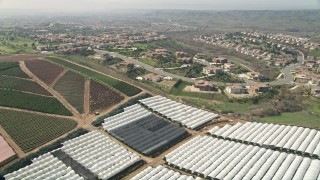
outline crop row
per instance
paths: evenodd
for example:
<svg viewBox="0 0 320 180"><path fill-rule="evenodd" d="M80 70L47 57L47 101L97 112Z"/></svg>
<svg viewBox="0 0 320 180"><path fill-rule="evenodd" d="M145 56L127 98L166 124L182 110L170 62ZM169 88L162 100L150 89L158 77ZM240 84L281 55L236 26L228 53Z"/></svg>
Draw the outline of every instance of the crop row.
<svg viewBox="0 0 320 180"><path fill-rule="evenodd" d="M33 93L42 95L51 96L52 96L47 90L35 82L30 80L23 79L7 76L1 76L0 74L0 88L4 89L17 90Z"/></svg>
<svg viewBox="0 0 320 180"><path fill-rule="evenodd" d="M0 89L0 106L11 107L41 112L52 114L56 114L70 116L73 114L65 107L64 108L63 104L56 99L52 97L49 97L26 93L19 91Z"/></svg>
<svg viewBox="0 0 320 180"><path fill-rule="evenodd" d="M111 89L102 84L99 83L91 80L90 85L90 112L100 111L111 107L121 102L125 98L120 95L120 94L115 92Z"/></svg>
<svg viewBox="0 0 320 180"><path fill-rule="evenodd" d="M69 71L63 75L54 86L54 89L59 93L74 107L81 113L84 111L84 101L85 81L85 77L77 73L70 71Z"/></svg>
<svg viewBox="0 0 320 180"><path fill-rule="evenodd" d="M128 96L133 96L140 93L141 91L142 90L138 88L125 82L112 78L112 77L101 74L94 71L77 65L64 60L59 59L55 58L49 58L54 62L60 64L64 66L80 73L84 75L99 81L103 83L112 87Z"/></svg>
<svg viewBox="0 0 320 180"><path fill-rule="evenodd" d="M34 74L41 80L47 84L49 85L49 84L53 83L56 78L63 72L64 68L55 64L51 63L47 61L41 60L32 60L30 61L25 61L25 63L28 69Z"/></svg>
<svg viewBox="0 0 320 180"><path fill-rule="evenodd" d="M77 123L73 120L65 118L61 118L48 116L10 110L6 110L0 109L0 124L11 137L23 151L27 152L60 136L70 131L76 127Z"/></svg>
<svg viewBox="0 0 320 180"><path fill-rule="evenodd" d="M19 62L2 62L4 63L0 63L0 75L4 75L17 77L26 78L31 78L20 69Z"/></svg>

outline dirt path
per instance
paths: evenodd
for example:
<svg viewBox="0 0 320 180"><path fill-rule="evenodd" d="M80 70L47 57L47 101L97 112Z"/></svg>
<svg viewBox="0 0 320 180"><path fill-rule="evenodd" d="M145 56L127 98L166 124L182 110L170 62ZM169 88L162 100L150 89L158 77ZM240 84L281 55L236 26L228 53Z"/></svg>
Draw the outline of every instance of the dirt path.
<svg viewBox="0 0 320 180"><path fill-rule="evenodd" d="M24 61L20 61L20 66L23 71L28 75L36 82L49 91L53 96L54 97L60 101L74 116L80 119L82 118L81 114L70 104L58 93L46 84L43 82L30 71L25 65Z"/></svg>
<svg viewBox="0 0 320 180"><path fill-rule="evenodd" d="M58 77L56 77L56 78L49 86L53 88L53 87L58 81L68 70L66 69L64 69L63 72L62 71Z"/></svg>
<svg viewBox="0 0 320 180"><path fill-rule="evenodd" d="M84 114L86 118L90 113L90 80L86 80L85 85L84 101Z"/></svg>

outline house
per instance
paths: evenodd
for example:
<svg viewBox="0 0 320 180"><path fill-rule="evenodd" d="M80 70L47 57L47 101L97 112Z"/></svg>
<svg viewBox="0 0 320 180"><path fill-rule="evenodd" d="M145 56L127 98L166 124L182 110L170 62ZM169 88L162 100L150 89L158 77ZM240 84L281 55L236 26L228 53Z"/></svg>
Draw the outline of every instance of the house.
<svg viewBox="0 0 320 180"><path fill-rule="evenodd" d="M142 81L144 78L140 76L136 77L136 80Z"/></svg>
<svg viewBox="0 0 320 180"><path fill-rule="evenodd" d="M128 62L124 61L122 62L117 64L117 67L120 69L127 69L127 68L130 63Z"/></svg>
<svg viewBox="0 0 320 180"><path fill-rule="evenodd" d="M159 75L157 75L150 73L152 74L148 74L144 76L143 75L143 79L147 81L158 82L162 81L163 77Z"/></svg>
<svg viewBox="0 0 320 180"><path fill-rule="evenodd" d="M193 62L193 58L191 57L181 57L183 58L178 58L175 60L179 63L186 63L184 64L192 63Z"/></svg>
<svg viewBox="0 0 320 180"><path fill-rule="evenodd" d="M204 59L208 56L206 54L198 53L194 56L194 59Z"/></svg>
<svg viewBox="0 0 320 180"><path fill-rule="evenodd" d="M230 94L247 94L248 92L247 86L246 88L243 84L233 84L235 85L227 86L225 90Z"/></svg>
<svg viewBox="0 0 320 180"><path fill-rule="evenodd" d="M232 63L226 63L223 65L224 69L235 69L236 67L236 65Z"/></svg>
<svg viewBox="0 0 320 180"><path fill-rule="evenodd" d="M37 46L37 48L36 49L40 51L48 51L48 47L46 46Z"/></svg>
<svg viewBox="0 0 320 180"><path fill-rule="evenodd" d="M248 72L246 73L247 79L255 80L259 80L263 79L263 75L259 74L261 73L255 72Z"/></svg>
<svg viewBox="0 0 320 180"><path fill-rule="evenodd" d="M169 81L173 80L173 78L169 76L163 77L164 80L169 80Z"/></svg>
<svg viewBox="0 0 320 180"><path fill-rule="evenodd" d="M273 88L268 84L256 84L258 85L253 85L250 89L255 92L258 93L263 93L268 92Z"/></svg>
<svg viewBox="0 0 320 180"><path fill-rule="evenodd" d="M208 75L211 74L223 74L224 72L221 68L208 66L203 68L203 73Z"/></svg>
<svg viewBox="0 0 320 180"><path fill-rule="evenodd" d="M176 52L175 55L177 58L181 58L189 56L186 54L188 53L182 52Z"/></svg>
<svg viewBox="0 0 320 180"><path fill-rule="evenodd" d="M159 48L154 50L156 51L154 52L159 53L163 53L167 54L168 52L169 51L163 48Z"/></svg>
<svg viewBox="0 0 320 180"><path fill-rule="evenodd" d="M210 91L214 90L214 88L213 84L208 81L202 80L197 80L194 85L194 87L199 88L201 92L202 91Z"/></svg>
<svg viewBox="0 0 320 180"><path fill-rule="evenodd" d="M222 64L228 63L228 59L224 57L216 57L212 59L212 62L215 64L224 65Z"/></svg>

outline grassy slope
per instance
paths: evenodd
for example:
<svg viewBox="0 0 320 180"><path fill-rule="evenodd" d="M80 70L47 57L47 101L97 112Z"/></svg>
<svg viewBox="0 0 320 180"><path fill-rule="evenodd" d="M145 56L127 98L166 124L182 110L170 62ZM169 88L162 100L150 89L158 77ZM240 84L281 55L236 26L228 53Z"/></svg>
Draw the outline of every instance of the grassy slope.
<svg viewBox="0 0 320 180"><path fill-rule="evenodd" d="M263 118L259 121L261 122L274 123L290 125L300 126L312 128L320 129L320 117L307 111L300 111L302 112L288 113L283 113L279 116L275 116Z"/></svg>
<svg viewBox="0 0 320 180"><path fill-rule="evenodd" d="M9 54L26 53L31 53L38 52L32 48L31 44L32 46L33 41L28 39L22 38L16 38L15 40L9 41L11 40L0 41L0 52L8 53ZM22 46L25 44L29 44L28 45L27 47ZM4 44L4 42L8 43L10 44Z"/></svg>
<svg viewBox="0 0 320 180"><path fill-rule="evenodd" d="M312 51L311 51L307 54L310 56L320 57L320 50L314 50Z"/></svg>

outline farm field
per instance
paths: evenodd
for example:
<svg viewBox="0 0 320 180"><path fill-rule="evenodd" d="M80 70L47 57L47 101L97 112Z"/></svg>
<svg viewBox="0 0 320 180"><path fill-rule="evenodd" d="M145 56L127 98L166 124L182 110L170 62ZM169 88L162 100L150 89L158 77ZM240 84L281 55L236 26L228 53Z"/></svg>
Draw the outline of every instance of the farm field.
<svg viewBox="0 0 320 180"><path fill-rule="evenodd" d="M67 109L56 99L52 97L49 97L43 96L17 91L0 89L0 106L8 107L12 107L16 108L29 110L47 113L52 114L57 114L61 115L72 116L72 113Z"/></svg>
<svg viewBox="0 0 320 180"><path fill-rule="evenodd" d="M4 63L0 63L0 75L4 75L17 77L24 78L31 78L20 69L19 62L2 62Z"/></svg>
<svg viewBox="0 0 320 180"><path fill-rule="evenodd" d="M104 85L95 81L91 80L90 85L90 112L92 113L106 109L121 102L125 98L120 95L120 94L116 92Z"/></svg>
<svg viewBox="0 0 320 180"><path fill-rule="evenodd" d="M76 108L76 109L79 113L83 113L84 111L84 103L85 83L85 77L77 73L70 71L68 71L62 76L54 86L53 88L65 98L72 106Z"/></svg>
<svg viewBox="0 0 320 180"><path fill-rule="evenodd" d="M141 91L142 90L138 88L127 83L113 78L96 72L91 70L74 64L57 58L48 58L51 60L56 63L60 64L65 67L69 68L78 72L86 76L99 81L114 88L119 91L128 96L133 96L140 93Z"/></svg>
<svg viewBox="0 0 320 180"><path fill-rule="evenodd" d="M0 109L0 124L11 137L24 152L27 152L60 136L70 131L76 127L77 123L70 119L54 117L47 116L43 115L39 115L31 113Z"/></svg>
<svg viewBox="0 0 320 180"><path fill-rule="evenodd" d="M64 68L55 64L51 63L47 61L41 60L34 60L30 61L25 61L25 64L27 68L41 80L47 84L49 85L49 84L53 83L56 78L63 72Z"/></svg>
<svg viewBox="0 0 320 180"><path fill-rule="evenodd" d="M35 82L30 80L23 79L7 76L1 76L0 74L0 88L4 89L17 90L33 93L48 96L52 96L47 90Z"/></svg>

